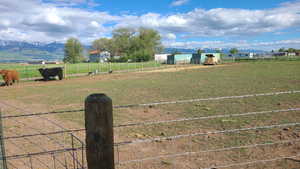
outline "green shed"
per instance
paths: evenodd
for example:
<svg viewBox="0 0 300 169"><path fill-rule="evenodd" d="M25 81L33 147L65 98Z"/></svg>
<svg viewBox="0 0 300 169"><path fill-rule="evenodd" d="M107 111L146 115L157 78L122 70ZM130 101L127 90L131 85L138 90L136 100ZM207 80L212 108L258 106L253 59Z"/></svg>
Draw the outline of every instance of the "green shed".
<svg viewBox="0 0 300 169"><path fill-rule="evenodd" d="M193 54L191 60L191 62L189 63L194 64L200 64L201 62L201 54Z"/></svg>
<svg viewBox="0 0 300 169"><path fill-rule="evenodd" d="M183 64L190 63L192 58L193 54L176 54L172 55L169 55L167 59L167 64Z"/></svg>

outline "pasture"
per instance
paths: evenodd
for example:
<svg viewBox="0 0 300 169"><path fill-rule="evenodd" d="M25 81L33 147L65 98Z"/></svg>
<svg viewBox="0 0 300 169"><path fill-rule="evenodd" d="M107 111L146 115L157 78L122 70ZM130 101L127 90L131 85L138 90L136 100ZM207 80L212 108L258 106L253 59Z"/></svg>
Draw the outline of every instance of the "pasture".
<svg viewBox="0 0 300 169"><path fill-rule="evenodd" d="M260 169L299 168L300 166L298 154L300 150L300 128L298 124L300 120L300 93L278 94L252 97L225 99L204 99L228 96L239 96L252 94L271 93L286 91L300 91L300 61L262 61L258 62L235 63L216 66L207 66L175 68L118 74L106 74L88 77L83 77L47 82L26 82L10 87L0 87L0 105L2 109L2 115L16 115L20 114L83 109L84 98L93 93L104 93L111 97L114 105L122 105L196 99L203 98L204 100L198 102L118 108L114 109L114 124L117 126L121 124L167 121L167 123L157 123L137 125L126 127L116 127L114 131L116 143L139 139L140 143L115 147L115 159L118 168L134 169L159 168L173 169L192 168L251 168ZM27 117L3 119L5 137L72 129L80 129L84 127L84 114L81 110L66 113ZM41 136L5 140L7 155L23 154L58 149L59 147L53 140L62 144L66 147L70 147L70 139L66 138L68 134ZM46 168L43 160L52 158L51 154L50 157L32 157L33 168ZM25 159L14 159L8 160L8 165L12 168L29 164L27 156ZM85 135L84 131L73 132L79 138L83 140ZM166 138L165 140L141 141L153 138ZM218 131L248 129L236 132L218 132ZM239 116L225 116L246 113L250 114ZM190 135L187 137L171 137L179 135ZM55 167L64 168L58 162ZM52 163L47 168L54 168ZM270 126L262 129L258 127ZM56 156L57 160L63 156ZM279 127L269 127L274 125ZM197 135L193 133L203 133Z"/></svg>
<svg viewBox="0 0 300 169"><path fill-rule="evenodd" d="M154 68L158 68L162 66L160 63L153 61L149 62L145 62L129 63L89 63L67 64L55 64L43 65L39 64L35 65L25 64L6 64L0 63L0 70L3 69L12 69L17 70L20 74L21 79L25 79L23 80L37 78L41 77L41 76L38 70L40 68L63 67L64 69L64 73L67 77L70 76L76 76L85 75L89 73L90 72L96 72L96 70L100 73L106 73L111 70L114 71L123 71L127 72L132 71L141 71L144 69Z"/></svg>

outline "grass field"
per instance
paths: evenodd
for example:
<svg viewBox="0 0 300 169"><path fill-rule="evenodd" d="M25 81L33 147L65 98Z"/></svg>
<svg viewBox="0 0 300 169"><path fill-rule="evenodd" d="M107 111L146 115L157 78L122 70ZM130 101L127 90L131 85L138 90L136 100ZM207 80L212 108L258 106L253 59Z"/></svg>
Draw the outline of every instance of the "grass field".
<svg viewBox="0 0 300 169"><path fill-rule="evenodd" d="M13 69L18 71L19 72L22 79L34 78L39 77L41 76L38 70L40 68L62 67L63 67L65 72L67 76L79 74L88 74L88 72L95 72L96 70L100 73L103 72L107 72L111 70L114 71L124 71L141 70L149 68L157 68L161 66L161 64L157 62L153 61L151 62L127 63L87 63L69 64L47 65L39 65L17 64L0 64L0 70L3 69Z"/></svg>
<svg viewBox="0 0 300 169"><path fill-rule="evenodd" d="M142 103L228 96L296 90L300 90L300 61L264 61L260 62L252 62L228 64L217 66L202 67L190 69L173 69L161 71L135 72L123 74L108 74L90 77L82 77L60 81L42 82L25 82L13 87L0 87L2 97L0 101L16 105L32 112L41 112L45 111L82 109L85 98L91 93L105 93L112 98L114 105ZM150 107L142 107L119 109L114 109L114 124L133 122L167 120L208 116L283 109L300 107L300 93L273 96L267 96L225 100L207 101L194 103L165 105ZM159 142L120 147L120 157L121 161L154 156L164 154L238 146L253 144L272 143L281 140L300 139L300 126L264 130L257 130L235 133L192 137L163 142ZM239 117L221 118L135 127L115 129L115 142L182 134L262 126L300 122L299 111L287 112L264 114ZM124 165L120 168L201 168L213 165L221 165L252 160L257 160L273 158L280 156L286 156L295 155L300 148L300 143L296 143L251 149L245 148L223 152L193 155L187 157L165 158L157 160ZM84 117L82 111L50 116L57 122L69 128L79 128L84 126ZM272 163L262 163L238 167L240 168L299 168L300 164L296 162L284 160L280 160ZM22 113L7 109L4 113Z"/></svg>

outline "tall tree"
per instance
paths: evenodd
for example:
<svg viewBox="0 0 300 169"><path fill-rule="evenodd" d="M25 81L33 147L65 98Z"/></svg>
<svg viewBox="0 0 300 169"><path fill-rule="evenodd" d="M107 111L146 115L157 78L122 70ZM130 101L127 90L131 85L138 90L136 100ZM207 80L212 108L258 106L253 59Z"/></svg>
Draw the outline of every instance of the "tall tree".
<svg viewBox="0 0 300 169"><path fill-rule="evenodd" d="M128 28L119 28L117 29L116 29L112 32L113 36L113 38L114 44L116 48L115 49L117 54L124 56L128 56L130 54L130 50L132 46L132 39L135 33L136 33L134 29Z"/></svg>
<svg viewBox="0 0 300 169"><path fill-rule="evenodd" d="M232 50L231 48L229 52L234 55L235 54L237 54L239 52L237 48L232 48Z"/></svg>
<svg viewBox="0 0 300 169"><path fill-rule="evenodd" d="M69 63L78 63L83 61L84 60L83 53L83 48L81 44L78 39L74 38L69 38L66 43L65 45L64 52L64 57L63 61Z"/></svg>
<svg viewBox="0 0 300 169"><path fill-rule="evenodd" d="M156 52L160 52L163 48L162 44L161 43L161 37L159 33L155 30L141 27L138 31L138 35L134 40L137 45L136 47L137 47L134 52L142 53L143 54L143 58L137 59L140 61L147 61L151 59L153 59L153 57Z"/></svg>
<svg viewBox="0 0 300 169"><path fill-rule="evenodd" d="M93 42L92 47L97 50L102 51L107 51L111 53L113 56L115 52L115 46L113 40L114 39L105 38L101 38L99 39L98 39L94 41Z"/></svg>

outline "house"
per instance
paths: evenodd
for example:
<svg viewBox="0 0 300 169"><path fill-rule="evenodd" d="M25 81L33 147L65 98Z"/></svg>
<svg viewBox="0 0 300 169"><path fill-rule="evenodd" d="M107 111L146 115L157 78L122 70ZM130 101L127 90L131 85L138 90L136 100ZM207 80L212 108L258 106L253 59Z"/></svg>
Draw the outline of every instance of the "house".
<svg viewBox="0 0 300 169"><path fill-rule="evenodd" d="M94 50L93 50L89 52L89 62L104 62L108 60L109 57L110 59L110 53L106 51Z"/></svg>
<svg viewBox="0 0 300 169"><path fill-rule="evenodd" d="M296 56L296 53L292 52L288 52L288 54L286 55L291 56Z"/></svg>
<svg viewBox="0 0 300 169"><path fill-rule="evenodd" d="M41 60L39 61L29 61L28 64L42 64L42 65L46 64L46 62Z"/></svg>
<svg viewBox="0 0 300 169"><path fill-rule="evenodd" d="M273 53L273 56L297 56L297 53L293 52L277 52Z"/></svg>
<svg viewBox="0 0 300 169"><path fill-rule="evenodd" d="M231 54L227 55L230 57L241 58L254 58L254 55L256 54L249 52L250 53L244 52L243 53Z"/></svg>
<svg viewBox="0 0 300 169"><path fill-rule="evenodd" d="M45 64L62 64L62 62L56 61L46 61Z"/></svg>
<svg viewBox="0 0 300 169"><path fill-rule="evenodd" d="M156 62L162 63L166 63L167 61L168 56L172 54L155 54L154 57Z"/></svg>
<svg viewBox="0 0 300 169"><path fill-rule="evenodd" d="M271 54L273 54L273 56L288 56L288 53L286 52L275 52Z"/></svg>
<svg viewBox="0 0 300 169"><path fill-rule="evenodd" d="M192 58L193 54L175 54L171 55L168 55L167 58L167 64L183 64L190 63Z"/></svg>

